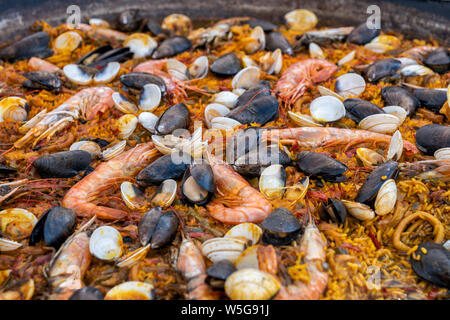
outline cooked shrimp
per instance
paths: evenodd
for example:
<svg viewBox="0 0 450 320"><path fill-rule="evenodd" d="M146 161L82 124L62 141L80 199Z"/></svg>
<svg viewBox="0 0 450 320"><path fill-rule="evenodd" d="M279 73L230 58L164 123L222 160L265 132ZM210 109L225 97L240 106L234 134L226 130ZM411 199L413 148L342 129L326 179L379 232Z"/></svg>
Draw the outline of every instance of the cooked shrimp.
<svg viewBox="0 0 450 320"><path fill-rule="evenodd" d="M91 255L89 249L89 237L86 232L79 232L67 240L56 254L49 266L50 266L47 277L53 289L53 293L49 298L53 300L64 300L69 299L73 292L83 287L83 278L85 273L91 262Z"/></svg>
<svg viewBox="0 0 450 320"><path fill-rule="evenodd" d="M79 29L84 32L85 32L87 36L93 40L103 42L109 42L114 44L118 44L124 41L128 36L127 34L112 29L101 27L93 26L85 24L79 24Z"/></svg>
<svg viewBox="0 0 450 320"><path fill-rule="evenodd" d="M71 97L55 109L38 119L33 118L22 127L30 130L25 135L14 143L14 148L21 148L34 140L33 147L40 141L45 138L48 140L55 134L77 119L81 115L88 120L93 120L98 113L103 113L114 105L112 97L113 90L107 87L93 87L84 89Z"/></svg>
<svg viewBox="0 0 450 320"><path fill-rule="evenodd" d="M185 89L188 89L202 94L206 94L203 90L187 84L188 81L182 81L172 76L163 70L166 65L167 59L160 59L158 60L151 60L140 64L136 66L133 70L133 72L143 72L147 73L154 74L162 78L166 86L167 92L173 97L171 97L174 102L182 102L187 96Z"/></svg>
<svg viewBox="0 0 450 320"><path fill-rule="evenodd" d="M207 209L212 217L224 223L231 224L237 224L247 222L257 223L262 221L270 214L272 207L269 201L258 191L249 185L247 181L232 169L229 165L217 163L213 156L209 156L210 164L214 175L216 186L216 198L207 205Z"/></svg>
<svg viewBox="0 0 450 320"><path fill-rule="evenodd" d="M177 264L177 269L181 272L188 282L187 285L188 298L191 300L213 300L217 298L210 286L205 283L206 275L206 268L203 256L200 250L192 240L184 239L180 247L180 249Z"/></svg>
<svg viewBox="0 0 450 320"><path fill-rule="evenodd" d="M324 81L331 77L335 73L337 69L336 65L325 60L315 59L306 59L308 60L303 60L292 65L285 70L276 84L275 89L279 94L282 100L288 104L294 103L298 98L302 96L307 89L318 82Z"/></svg>
<svg viewBox="0 0 450 320"><path fill-rule="evenodd" d="M114 220L125 218L127 212L117 209L97 205L91 202L102 191L108 188L115 183L132 178L136 174L142 169L152 162L158 152L154 147L153 143L148 143L140 144L117 157L101 164L91 173L85 177L72 187L66 194L63 200L62 205L67 208L73 209L80 216L85 216L90 217L94 215L101 219Z"/></svg>
<svg viewBox="0 0 450 320"><path fill-rule="evenodd" d="M409 163L401 163L399 167L402 174L408 177L412 177L416 176L421 179L428 180L438 179L444 182L450 181L450 160L444 159L438 160L426 160Z"/></svg>
<svg viewBox="0 0 450 320"><path fill-rule="evenodd" d="M389 144L391 140L391 136L364 130L348 129L329 127L299 127L295 128L277 129L263 131L262 136L263 140L279 141L283 144L283 141L288 142L293 140L297 142L300 147L313 148L328 146L339 144L347 144L346 149L353 145L365 142L379 142ZM409 154L416 154L418 151L414 144L404 140L404 149Z"/></svg>
<svg viewBox="0 0 450 320"><path fill-rule="evenodd" d="M28 62L28 66L31 70L36 71L41 71L53 73L58 73L62 70L55 65L42 59L35 57L31 57Z"/></svg>

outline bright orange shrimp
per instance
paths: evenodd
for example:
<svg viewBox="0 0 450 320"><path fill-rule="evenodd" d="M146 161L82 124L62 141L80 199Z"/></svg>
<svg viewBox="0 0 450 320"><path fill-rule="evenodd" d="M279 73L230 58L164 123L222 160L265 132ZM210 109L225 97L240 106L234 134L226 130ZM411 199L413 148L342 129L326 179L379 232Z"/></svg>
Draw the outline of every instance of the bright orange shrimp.
<svg viewBox="0 0 450 320"><path fill-rule="evenodd" d="M348 149L351 145L355 145L364 142L379 142L389 144L391 140L391 136L364 130L348 129L329 127L299 127L295 128L277 129L263 131L262 136L263 140L279 141L283 143L283 140L296 140L300 147L313 148L329 146L339 144L347 144L346 149ZM416 146L408 141L404 141L404 148L407 154L414 154L418 152Z"/></svg>
<svg viewBox="0 0 450 320"><path fill-rule="evenodd" d="M215 300L217 298L210 286L205 283L206 275L206 268L203 256L200 250L192 240L184 239L180 247L177 264L177 268L183 275L188 282L187 285L188 298L191 300Z"/></svg>
<svg viewBox="0 0 450 320"><path fill-rule="evenodd" d="M34 140L33 146L46 137L47 141L55 134L77 119L81 115L88 120L94 119L97 114L103 113L114 105L112 98L113 89L106 87L90 87L82 90L71 97L55 109L48 113L43 115L41 119L32 119L21 128L29 129L25 136L13 143L15 148L21 148Z"/></svg>
<svg viewBox="0 0 450 320"><path fill-rule="evenodd" d="M58 73L62 71L62 70L55 65L42 59L35 57L31 57L28 62L28 66L31 70L36 71L41 71L53 73Z"/></svg>
<svg viewBox="0 0 450 320"><path fill-rule="evenodd" d="M213 156L209 156L210 163L214 176L216 184L216 198L207 205L207 209L212 217L224 223L231 224L237 224L247 222L257 223L262 221L270 214L272 207L270 202L258 191L249 185L247 181L232 169L229 165L217 163Z"/></svg>
<svg viewBox="0 0 450 320"><path fill-rule="evenodd" d="M162 78L166 86L167 92L171 94L171 98L175 103L182 102L187 96L185 89L188 89L202 94L206 94L203 90L187 84L187 81L182 81L172 76L163 70L166 65L167 59L160 59L158 60L151 60L140 64L136 66L133 70L133 72L143 72L147 73L154 74Z"/></svg>
<svg viewBox="0 0 450 320"><path fill-rule="evenodd" d="M79 232L67 240L56 254L51 262L47 277L53 289L53 293L49 299L54 300L65 300L69 299L73 292L83 287L83 279L91 261L91 255L89 249L89 237L86 232Z"/></svg>
<svg viewBox="0 0 450 320"><path fill-rule="evenodd" d="M67 208L73 209L79 216L90 217L94 215L101 219L112 220L122 219L128 214L125 211L98 205L91 203L95 196L117 182L130 179L141 170L152 162L158 152L154 147L153 143L148 143L140 144L117 157L101 164L91 173L74 185L66 194L63 200L62 205Z"/></svg>
<svg viewBox="0 0 450 320"><path fill-rule="evenodd" d="M328 79L338 70L336 65L325 60L317 59L307 59L296 63L290 66L285 70L275 86L275 91L279 92L279 95L283 101L289 105L295 102L298 98L302 96L307 89L316 83L324 81Z"/></svg>

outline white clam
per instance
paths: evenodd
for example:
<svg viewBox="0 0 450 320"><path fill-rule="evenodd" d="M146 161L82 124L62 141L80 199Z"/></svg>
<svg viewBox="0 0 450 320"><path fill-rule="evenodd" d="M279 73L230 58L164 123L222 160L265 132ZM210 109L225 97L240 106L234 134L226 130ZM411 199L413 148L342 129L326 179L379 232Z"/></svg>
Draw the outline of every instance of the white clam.
<svg viewBox="0 0 450 320"><path fill-rule="evenodd" d="M211 128L212 124L211 125L211 120L218 117L225 117L230 111L228 107L222 104L218 103L213 103L208 105L205 109L204 113L204 117L206 124L208 128Z"/></svg>
<svg viewBox="0 0 450 320"><path fill-rule="evenodd" d="M117 120L117 126L119 130L119 138L124 139L125 139L132 135L137 126L138 120L136 116L132 114L126 114L122 116Z"/></svg>
<svg viewBox="0 0 450 320"><path fill-rule="evenodd" d="M232 81L232 87L233 89L237 89L241 88L243 89L247 89L254 84L259 81L260 77L260 72L259 68L255 67L247 67L238 72L233 78Z"/></svg>
<svg viewBox="0 0 450 320"><path fill-rule="evenodd" d="M82 41L83 40L81 36L77 32L73 31L70 31L63 33L60 35L55 39L53 48L57 51L60 52L67 52L69 53L73 51L78 48Z"/></svg>
<svg viewBox="0 0 450 320"><path fill-rule="evenodd" d="M153 38L146 34L140 33L135 33L126 38L123 44L124 46L129 48L131 52L133 52L135 58L144 58L150 56L153 51L157 46L157 42Z"/></svg>
<svg viewBox="0 0 450 320"><path fill-rule="evenodd" d="M14 241L2 238L0 238L0 252L4 252L17 250L18 249L23 246L22 244Z"/></svg>
<svg viewBox="0 0 450 320"><path fill-rule="evenodd" d="M353 60L355 58L355 54L356 52L357 51L353 50L338 61L338 65L341 66L346 64Z"/></svg>
<svg viewBox="0 0 450 320"><path fill-rule="evenodd" d="M291 119L299 126L304 127L321 127L322 125L314 121L312 117L308 115L299 113L295 113L290 111L288 111L288 114Z"/></svg>
<svg viewBox="0 0 450 320"><path fill-rule="evenodd" d="M374 114L367 117L360 121L359 126L361 129L375 132L380 133L392 133L397 129L400 124L400 120L396 116L388 114Z"/></svg>
<svg viewBox="0 0 450 320"><path fill-rule="evenodd" d="M120 70L120 63L116 62L109 62L106 66L106 67L101 70L97 73L95 75L93 79L95 83L100 84L108 83L114 80L115 76L116 77Z"/></svg>
<svg viewBox="0 0 450 320"><path fill-rule="evenodd" d="M20 208L11 208L0 211L0 231L4 234L8 235L14 239L22 237L31 234L32 231L38 220L34 214L27 210Z"/></svg>
<svg viewBox="0 0 450 320"><path fill-rule="evenodd" d="M450 147L445 147L447 148L442 148L435 151L434 155L435 159L440 160L450 160Z"/></svg>
<svg viewBox="0 0 450 320"><path fill-rule="evenodd" d="M325 57L323 50L320 47L320 46L313 42L312 41L309 45L309 54L311 58L316 59L324 59Z"/></svg>
<svg viewBox="0 0 450 320"><path fill-rule="evenodd" d="M245 249L240 255L236 261L235 266L238 270L243 269L250 268L259 269L258 254L257 255L258 248L261 245L255 245Z"/></svg>
<svg viewBox="0 0 450 320"><path fill-rule="evenodd" d="M394 179L390 179L385 181L379 190L374 205L375 211L379 216L385 215L393 211L397 200L397 188Z"/></svg>
<svg viewBox="0 0 450 320"><path fill-rule="evenodd" d="M116 108L125 113L127 113L134 114L138 112L138 109L136 105L130 100L118 92L114 92L112 95L112 99Z"/></svg>
<svg viewBox="0 0 450 320"><path fill-rule="evenodd" d="M120 187L121 191L121 196L123 200L127 206L128 207L133 210L141 210L145 209L147 202L144 193L136 186L130 182L127 181L122 183Z"/></svg>
<svg viewBox="0 0 450 320"><path fill-rule="evenodd" d="M242 60L244 67L255 67L259 68L259 66L253 59L246 55L244 56L243 56Z"/></svg>
<svg viewBox="0 0 450 320"><path fill-rule="evenodd" d="M159 86L150 83L145 85L144 85L140 93L139 102L139 109L146 111L151 111L157 107L158 107L161 101L161 91L159 87Z"/></svg>
<svg viewBox="0 0 450 320"><path fill-rule="evenodd" d="M120 268L127 267L129 267L140 261L140 260L146 256L150 248L150 244L149 244L145 246L128 253L116 261L116 266Z"/></svg>
<svg viewBox="0 0 450 320"><path fill-rule="evenodd" d="M293 10L285 14L284 18L289 29L296 31L304 32L314 28L318 24L318 19L316 15L312 11L304 9L296 9L298 10Z"/></svg>
<svg viewBox="0 0 450 320"><path fill-rule="evenodd" d="M230 91L221 91L214 96L213 102L221 104L231 109L235 107L236 104L239 97L238 95Z"/></svg>
<svg viewBox="0 0 450 320"><path fill-rule="evenodd" d="M144 282L136 281L130 281L119 284L109 290L105 296L105 300L153 300L154 296L153 290L154 288L152 284Z"/></svg>
<svg viewBox="0 0 450 320"><path fill-rule="evenodd" d="M173 135L160 136L156 135L152 135L152 142L154 143L155 147L159 151L164 154L169 154L177 150L177 146L181 143L183 138L178 137Z"/></svg>
<svg viewBox="0 0 450 320"><path fill-rule="evenodd" d="M342 95L340 95L329 89L325 87L319 85L317 88L321 96L332 96L342 101L346 100L345 99Z"/></svg>
<svg viewBox="0 0 450 320"><path fill-rule="evenodd" d="M184 81L189 80L190 75L187 66L183 63L175 59L168 59L166 63L167 72L172 76L181 81Z"/></svg>
<svg viewBox="0 0 450 320"><path fill-rule="evenodd" d="M391 139L389 147L387 153L387 160L391 160L398 161L400 158L402 154L403 148L403 139L400 132L397 130L393 135Z"/></svg>
<svg viewBox="0 0 450 320"><path fill-rule="evenodd" d="M422 76L431 74L435 73L431 69L424 66L422 65L417 64L413 65L408 65L402 68L401 67L400 73L404 76Z"/></svg>
<svg viewBox="0 0 450 320"><path fill-rule="evenodd" d="M102 151L102 159L105 161L111 160L119 155L125 150L126 144L126 140L123 140L106 149Z"/></svg>
<svg viewBox="0 0 450 320"><path fill-rule="evenodd" d="M408 113L407 112L405 109L399 106L389 106L382 108L386 113L396 116L399 120L401 125L403 123L406 118Z"/></svg>
<svg viewBox="0 0 450 320"><path fill-rule="evenodd" d="M200 79L204 78L208 74L209 64L208 58L205 56L200 56L193 62L189 69L189 72L192 78L196 79Z"/></svg>
<svg viewBox="0 0 450 320"><path fill-rule="evenodd" d="M237 89L233 89L232 92L233 93L237 95L238 96L240 96L247 90L243 88L235 88Z"/></svg>
<svg viewBox="0 0 450 320"><path fill-rule="evenodd" d="M230 261L234 263L237 259L241 253L246 247L246 241L238 238L230 237L224 237L222 238L214 238L207 240L202 244L201 248L203 255L210 259L213 263L225 259Z"/></svg>
<svg viewBox="0 0 450 320"><path fill-rule="evenodd" d="M358 148L357 147L356 152L357 157L361 160L364 166L374 166L382 164L385 160L383 156L375 151L367 148Z"/></svg>
<svg viewBox="0 0 450 320"><path fill-rule="evenodd" d="M322 96L313 100L310 105L310 112L312 117L314 121L321 122L333 122L339 120L344 117L346 112L344 105L342 101L332 96Z"/></svg>
<svg viewBox="0 0 450 320"><path fill-rule="evenodd" d="M12 96L2 99L0 102L0 122L6 121L23 121L27 120L27 113L26 109L27 101L20 97L16 97Z"/></svg>
<svg viewBox="0 0 450 320"><path fill-rule="evenodd" d="M72 82L76 84L82 85L86 85L90 84L93 78L92 74L86 70L84 66L82 66L75 64L70 64L65 66L64 65L63 71L64 75Z"/></svg>
<svg viewBox="0 0 450 320"><path fill-rule="evenodd" d="M242 223L237 225L236 225L227 231L227 232L224 236L224 237L228 237L241 238L247 240L245 241L250 241L251 245L254 245L259 242L261 236L263 232L261 228L257 225L252 223Z"/></svg>
<svg viewBox="0 0 450 320"><path fill-rule="evenodd" d="M96 142L92 141L79 141L77 142L76 142L71 145L69 150L81 150L89 152L93 158L99 157L101 153L101 149L100 147Z"/></svg>
<svg viewBox="0 0 450 320"><path fill-rule="evenodd" d="M152 133L156 132L155 131L155 127L157 120L158 122L158 117L152 113L150 112L143 112L139 114L138 118L138 122L147 130Z"/></svg>
<svg viewBox="0 0 450 320"><path fill-rule="evenodd" d="M353 96L359 96L365 89L366 83L363 77L358 74L354 73L348 73L337 77L335 85L335 89L338 94L346 98Z"/></svg>
<svg viewBox="0 0 450 320"><path fill-rule="evenodd" d="M123 242L121 234L114 228L110 226L101 226L94 231L91 236L89 244L89 248L92 255L101 260L108 261L116 260L122 255L123 249Z"/></svg>
<svg viewBox="0 0 450 320"><path fill-rule="evenodd" d="M228 130L233 130L237 127L241 125L241 123L233 119L225 117L216 117L211 120L211 128L215 129Z"/></svg>
<svg viewBox="0 0 450 320"><path fill-rule="evenodd" d="M277 278L270 274L253 268L248 268L239 270L230 275L225 282L225 291L229 298L233 300L266 300L275 296L278 292L281 286L281 285Z"/></svg>
<svg viewBox="0 0 450 320"><path fill-rule="evenodd" d="M283 194L286 183L286 174L285 170L283 166L279 164L271 165L263 170L260 176L259 183L259 189L261 193L265 195L269 199L274 199L279 197Z"/></svg>
<svg viewBox="0 0 450 320"><path fill-rule="evenodd" d="M151 200L152 205L154 206L158 206L163 208L167 208L168 207L172 204L175 199L177 190L177 182L172 179L168 179L162 182L162 183L155 194Z"/></svg>
<svg viewBox="0 0 450 320"><path fill-rule="evenodd" d="M282 53L280 49L276 49L275 51L266 53L265 55L261 57L259 61L261 65L262 70L266 72L268 74L278 74L281 70L283 62L283 57Z"/></svg>
<svg viewBox="0 0 450 320"><path fill-rule="evenodd" d="M256 26L252 31L250 35L250 37L251 41L248 41L245 46L245 51L250 54L252 54L260 50L264 50L266 41L265 40L265 35L264 31L260 26Z"/></svg>
<svg viewBox="0 0 450 320"><path fill-rule="evenodd" d="M345 206L348 212L354 217L362 221L367 221L372 219L375 218L375 212L368 206L361 203L355 202L354 201L342 200L342 202Z"/></svg>

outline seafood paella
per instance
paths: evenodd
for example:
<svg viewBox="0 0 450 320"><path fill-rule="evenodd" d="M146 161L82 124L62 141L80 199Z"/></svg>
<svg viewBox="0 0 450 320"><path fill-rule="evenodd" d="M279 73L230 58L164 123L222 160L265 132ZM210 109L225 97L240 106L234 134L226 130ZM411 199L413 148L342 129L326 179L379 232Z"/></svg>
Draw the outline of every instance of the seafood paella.
<svg viewBox="0 0 450 320"><path fill-rule="evenodd" d="M29 36L0 47L0 300L59 299L94 300L231 299L235 300L386 299L448 299L450 283L449 236L450 208L450 50L432 39L412 39L367 24L324 29L312 11L299 9L287 12L281 25L245 16L199 23L182 14L172 14L157 22L132 9L120 13L113 22L90 16L81 24L51 26L44 21L36 21Z"/></svg>

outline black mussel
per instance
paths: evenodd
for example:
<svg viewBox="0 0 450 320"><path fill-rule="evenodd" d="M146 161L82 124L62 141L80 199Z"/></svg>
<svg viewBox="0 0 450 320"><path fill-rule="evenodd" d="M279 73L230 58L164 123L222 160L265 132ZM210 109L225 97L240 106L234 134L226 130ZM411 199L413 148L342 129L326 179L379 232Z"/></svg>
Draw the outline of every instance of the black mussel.
<svg viewBox="0 0 450 320"><path fill-rule="evenodd" d="M434 71L441 74L447 73L450 69L450 54L448 49L443 48L439 48L429 54L424 60L423 63Z"/></svg>
<svg viewBox="0 0 450 320"><path fill-rule="evenodd" d="M140 90L147 84L151 83L157 85L160 89L163 96L167 91L164 80L160 77L156 75L148 73L142 72L135 72L126 74L120 76L120 82L127 87L138 90Z"/></svg>
<svg viewBox="0 0 450 320"><path fill-rule="evenodd" d="M294 215L287 209L283 207L279 207L271 212L271 214L260 224L264 229L262 239L264 244L271 244L276 246L287 245L297 238L300 233L302 225Z"/></svg>
<svg viewBox="0 0 450 320"><path fill-rule="evenodd" d="M80 150L74 150L72 151L66 151L40 157L33 162L33 165L39 175L44 178L69 178L75 176L86 169L89 165L92 159L91 154L88 152Z"/></svg>
<svg viewBox="0 0 450 320"><path fill-rule="evenodd" d="M210 69L215 75L223 77L233 76L240 71L242 67L239 59L235 53L231 52L226 54L219 57L210 65Z"/></svg>
<svg viewBox="0 0 450 320"><path fill-rule="evenodd" d="M416 144L419 150L429 155L433 155L436 150L443 148L450 147L450 126L435 124L430 124L424 126L417 130L416 135Z"/></svg>
<svg viewBox="0 0 450 320"><path fill-rule="evenodd" d="M157 224L153 233L151 241L151 249L158 249L169 243L173 238L176 234L179 222L178 218L175 212L171 211L167 211L162 215Z"/></svg>
<svg viewBox="0 0 450 320"><path fill-rule="evenodd" d="M271 87L269 82L265 80L260 80L249 88L243 93L241 94L237 100L236 104L234 108L238 108L244 106L248 104L252 98L256 97L256 95L260 96L261 95L266 95L266 96L271 94Z"/></svg>
<svg viewBox="0 0 450 320"><path fill-rule="evenodd" d="M161 217L162 213L161 207L154 207L145 213L140 220L138 227L139 240L142 246L146 246L151 240L158 222Z"/></svg>
<svg viewBox="0 0 450 320"><path fill-rule="evenodd" d="M17 172L17 170L4 165L0 165L0 175L4 175L11 174Z"/></svg>
<svg viewBox="0 0 450 320"><path fill-rule="evenodd" d="M266 50L271 51L275 51L276 49L280 49L284 54L293 55L294 51L291 45L287 39L285 38L283 34L277 31L269 32L266 36Z"/></svg>
<svg viewBox="0 0 450 320"><path fill-rule="evenodd" d="M21 84L26 88L31 89L45 89L50 91L52 90L59 91L61 87L61 81L58 76L52 73L43 71L34 71L30 72L27 72L22 75L29 79Z"/></svg>
<svg viewBox="0 0 450 320"><path fill-rule="evenodd" d="M263 32L268 32L273 31L278 28L278 26L268 21L256 19L252 19L244 23L248 24L251 28L254 28L258 26L262 28L265 31Z"/></svg>
<svg viewBox="0 0 450 320"><path fill-rule="evenodd" d="M235 266L231 261L227 260L220 260L211 265L206 271L207 276L206 281L213 289L218 289L220 290L224 288L224 284L227 278L233 273L237 270Z"/></svg>
<svg viewBox="0 0 450 320"><path fill-rule="evenodd" d="M381 165L371 172L362 186L359 190L355 201L369 205L375 198L379 190L385 181L391 179L396 179L398 172L398 163L394 161L389 161Z"/></svg>
<svg viewBox="0 0 450 320"><path fill-rule="evenodd" d="M132 58L133 54L128 47L124 47L122 48L118 48L110 50L101 54L94 60L91 63L87 64L88 67L100 69L105 67L109 62L124 62Z"/></svg>
<svg viewBox="0 0 450 320"><path fill-rule="evenodd" d="M21 60L27 59L36 56L36 57L45 58L51 56L54 52L48 47L50 40L50 35L46 32L37 32L18 41L0 50L0 58L3 59L12 61Z"/></svg>
<svg viewBox="0 0 450 320"><path fill-rule="evenodd" d="M174 36L163 41L155 51L152 56L153 59L159 59L164 58L171 57L178 54L188 50L192 47L190 40L183 36Z"/></svg>
<svg viewBox="0 0 450 320"><path fill-rule="evenodd" d="M258 127L250 127L243 130L239 130L227 145L227 161L233 163L237 159L255 148L259 145L262 132L262 129Z"/></svg>
<svg viewBox="0 0 450 320"><path fill-rule="evenodd" d="M327 221L331 220L333 222L339 224L344 224L346 220L347 216L347 212L346 208L343 203L339 200L335 198L328 198L328 200L322 203L319 209L319 214L321 219Z"/></svg>
<svg viewBox="0 0 450 320"><path fill-rule="evenodd" d="M360 99L354 98L350 98L352 99L347 99L343 102L346 110L346 117L358 123L363 119L368 116L375 114L386 113L380 107L368 101Z"/></svg>
<svg viewBox="0 0 450 320"><path fill-rule="evenodd" d="M55 207L48 210L39 220L33 229L30 239L29 244L34 245L43 239L44 239L47 246L53 247L57 248L62 245L67 238L72 234L75 229L76 223L76 214L73 210L61 207Z"/></svg>
<svg viewBox="0 0 450 320"><path fill-rule="evenodd" d="M90 140L96 143L101 147L99 148L103 148L109 145L111 143L106 140L100 138L97 138Z"/></svg>
<svg viewBox="0 0 450 320"><path fill-rule="evenodd" d="M439 112L439 111L447 100L447 95L446 91L442 90L432 89L417 89L413 91L414 98L415 96L420 102L421 107L424 107L434 112Z"/></svg>
<svg viewBox="0 0 450 320"><path fill-rule="evenodd" d="M153 36L157 36L164 35L167 33L165 31L158 22L152 19L149 19L146 24L147 29L151 32Z"/></svg>
<svg viewBox="0 0 450 320"><path fill-rule="evenodd" d="M140 17L139 10L137 9L131 9L129 10L123 11L123 12L119 14L117 21L117 27L122 31L129 32L136 31L139 27L141 23L141 19Z"/></svg>
<svg viewBox="0 0 450 320"><path fill-rule="evenodd" d="M412 115L416 110L416 109L420 107L420 101L413 95L407 90L403 88L394 86L387 86L389 87L384 87L381 91L382 96L387 105L400 106L407 111L408 115Z"/></svg>
<svg viewBox="0 0 450 320"><path fill-rule="evenodd" d="M433 284L439 287L450 289L450 252L442 245L432 242L424 242L418 246L417 250L412 254L410 259L413 270L420 278Z"/></svg>
<svg viewBox="0 0 450 320"><path fill-rule="evenodd" d="M268 146L262 146L255 148L244 155L238 158L234 163L234 167L237 172L242 175L247 176L259 176L264 168L274 164L280 164L284 166L290 164L290 159L287 153L280 149L278 145L272 145Z"/></svg>
<svg viewBox="0 0 450 320"><path fill-rule="evenodd" d="M104 300L104 298L101 292L97 288L88 286L77 290L73 293L69 299L70 300Z"/></svg>
<svg viewBox="0 0 450 320"><path fill-rule="evenodd" d="M401 61L394 59L382 59L370 64L364 72L366 79L370 82L375 82L383 78L394 74L400 69L401 65Z"/></svg>
<svg viewBox="0 0 450 320"><path fill-rule="evenodd" d="M182 177L192 159L190 155L182 152L174 152L174 153L165 155L159 158L142 170L139 173L136 177L137 182L142 186L158 185L162 183L165 179L173 179L175 180Z"/></svg>
<svg viewBox="0 0 450 320"><path fill-rule="evenodd" d="M74 63L79 64L88 65L94 62L99 56L104 54L104 53L108 52L113 49L110 45L105 45L100 47L88 53L83 56L77 61Z"/></svg>
<svg viewBox="0 0 450 320"><path fill-rule="evenodd" d="M297 154L295 162L298 169L308 175L320 177L327 181L340 182L346 181L346 177L342 175L349 169L341 162L321 153L310 151L302 151Z"/></svg>
<svg viewBox="0 0 450 320"><path fill-rule="evenodd" d="M348 36L346 41L349 43L354 43L359 45L363 45L370 42L372 40L376 37L380 35L380 33L381 29L377 28L369 29L366 22L364 22L359 25L353 29L351 33Z"/></svg>
<svg viewBox="0 0 450 320"><path fill-rule="evenodd" d="M186 105L182 103L179 103L174 105L168 109L162 114L158 120L155 125L155 129L158 134L165 135L170 134L177 129L188 129L190 122L190 114L188 109Z"/></svg>
<svg viewBox="0 0 450 320"><path fill-rule="evenodd" d="M189 204L201 206L209 202L214 193L215 188L215 184L214 175L212 171L211 166L207 163L194 163L187 169L182 180L180 189L181 189L182 200Z"/></svg>

